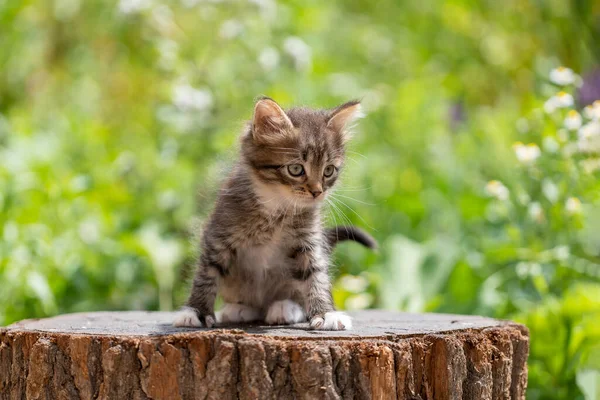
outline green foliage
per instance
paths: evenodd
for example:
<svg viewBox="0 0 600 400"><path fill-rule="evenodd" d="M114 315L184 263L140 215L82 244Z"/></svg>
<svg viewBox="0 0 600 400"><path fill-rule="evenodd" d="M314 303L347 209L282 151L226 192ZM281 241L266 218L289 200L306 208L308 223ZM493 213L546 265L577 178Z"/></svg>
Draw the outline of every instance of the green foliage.
<svg viewBox="0 0 600 400"><path fill-rule="evenodd" d="M552 1L367 1L181 0L169 2L156 0L88 0L0 1L0 238L0 326L21 319L85 310L130 309L172 309L184 300L187 289L185 279L194 263L194 235L210 209L216 189L236 154L237 136L258 95L267 94L285 106L296 104L330 107L353 98L362 98L368 115L358 126L342 186L335 194L336 207L330 210L329 224L350 222L371 231L382 244L377 255L351 244L342 244L336 256L336 304L349 309L382 306L406 310L480 314L519 320L531 329L530 399L599 397L600 241L599 185L595 151L580 152L578 131L564 128L564 120L575 105L544 112L544 103L561 89L577 94L577 84L560 87L548 80L550 70L563 64L582 72L598 66L599 8L594 0Z"/></svg>

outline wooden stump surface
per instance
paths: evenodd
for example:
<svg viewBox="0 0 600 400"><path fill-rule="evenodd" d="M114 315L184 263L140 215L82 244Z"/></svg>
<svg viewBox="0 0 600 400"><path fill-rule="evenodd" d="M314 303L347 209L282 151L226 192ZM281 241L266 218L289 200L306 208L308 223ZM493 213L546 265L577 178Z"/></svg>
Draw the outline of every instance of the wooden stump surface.
<svg viewBox="0 0 600 400"><path fill-rule="evenodd" d="M46 319L22 321L0 330L0 399L80 399L405 399L524 399L527 381L528 331L523 325L481 317L434 314L412 314L372 310L352 313L355 327L350 331L317 331L308 329L308 324L278 327L255 325L222 326L216 329L197 329L175 328L169 325L175 314L162 312L106 312L71 314Z"/></svg>

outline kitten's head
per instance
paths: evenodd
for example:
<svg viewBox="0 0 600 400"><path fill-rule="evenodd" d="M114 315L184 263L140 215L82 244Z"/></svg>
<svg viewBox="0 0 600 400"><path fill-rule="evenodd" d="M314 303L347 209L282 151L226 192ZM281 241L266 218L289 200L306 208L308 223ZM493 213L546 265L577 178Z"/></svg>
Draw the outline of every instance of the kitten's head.
<svg viewBox="0 0 600 400"><path fill-rule="evenodd" d="M306 207L315 206L323 200L338 178L344 161L345 145L349 138L349 127L361 114L359 101L352 101L330 110L316 110L305 108L294 108L284 111L273 99L263 98L256 103L252 123L242 139L242 155L251 169L256 192L267 206L286 206L290 204Z"/></svg>

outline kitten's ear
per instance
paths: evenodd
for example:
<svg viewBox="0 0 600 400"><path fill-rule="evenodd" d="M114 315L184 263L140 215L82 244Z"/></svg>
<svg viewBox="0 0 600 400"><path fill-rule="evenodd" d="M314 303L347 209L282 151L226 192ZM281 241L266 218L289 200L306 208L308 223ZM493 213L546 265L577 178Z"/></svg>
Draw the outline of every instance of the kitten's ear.
<svg viewBox="0 0 600 400"><path fill-rule="evenodd" d="M332 110L328 121L327 126L335 131L346 134L348 130L356 120L363 117L364 115L361 109L361 103L357 100L353 100L339 106Z"/></svg>
<svg viewBox="0 0 600 400"><path fill-rule="evenodd" d="M293 124L289 118L277 103L271 99L267 98L262 98L255 105L253 121L253 137L257 140L265 140L274 139L280 137L293 128Z"/></svg>

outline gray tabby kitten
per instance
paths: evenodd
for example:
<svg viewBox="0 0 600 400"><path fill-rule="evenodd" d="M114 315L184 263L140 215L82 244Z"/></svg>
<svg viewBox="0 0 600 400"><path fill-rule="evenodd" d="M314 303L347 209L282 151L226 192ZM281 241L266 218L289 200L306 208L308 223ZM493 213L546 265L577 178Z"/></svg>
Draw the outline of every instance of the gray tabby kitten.
<svg viewBox="0 0 600 400"><path fill-rule="evenodd" d="M327 230L321 224L321 208L325 196L335 183L343 165L349 125L360 116L360 102L352 101L331 110L316 110L305 108L293 108L284 112L276 102L268 98L261 98L255 106L254 116L241 138L241 157L219 194L216 206L204 230L201 257L188 301L175 318L173 325L183 327L212 327L217 321L233 323L263 320L269 324L291 324L309 320L311 328L329 330L351 329L351 317L334 309L328 272L330 254L336 241L353 240L373 249L377 244L369 235L353 227L339 227ZM214 302L217 294L222 296L226 306L219 312L214 314Z"/></svg>

